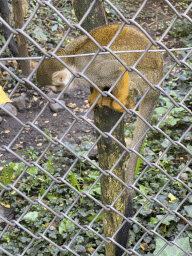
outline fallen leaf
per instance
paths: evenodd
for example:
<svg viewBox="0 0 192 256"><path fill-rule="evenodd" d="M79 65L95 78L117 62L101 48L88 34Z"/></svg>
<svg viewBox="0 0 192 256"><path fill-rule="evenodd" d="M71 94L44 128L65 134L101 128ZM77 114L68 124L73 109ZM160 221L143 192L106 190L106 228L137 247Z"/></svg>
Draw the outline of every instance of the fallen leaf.
<svg viewBox="0 0 192 256"><path fill-rule="evenodd" d="M42 224L42 226L46 227L47 226L51 223L44 223L46 224Z"/></svg>
<svg viewBox="0 0 192 256"><path fill-rule="evenodd" d="M168 197L172 200L168 201L171 202L175 200L176 198L173 194L169 193Z"/></svg>
<svg viewBox="0 0 192 256"><path fill-rule="evenodd" d="M30 61L30 65L31 69L33 69L37 66L38 62L36 61Z"/></svg>
<svg viewBox="0 0 192 256"><path fill-rule="evenodd" d="M92 254L95 250L93 247L90 247L86 248L87 251Z"/></svg>
<svg viewBox="0 0 192 256"><path fill-rule="evenodd" d="M48 229L52 230L56 230L56 227L54 226L50 226L50 228Z"/></svg>
<svg viewBox="0 0 192 256"><path fill-rule="evenodd" d="M20 146L20 144L16 144L13 148L14 150L19 148Z"/></svg>
<svg viewBox="0 0 192 256"><path fill-rule="evenodd" d="M74 103L69 103L67 106L71 108L75 108L76 106L76 104Z"/></svg>
<svg viewBox="0 0 192 256"><path fill-rule="evenodd" d="M5 131L6 134L11 132L8 130Z"/></svg>
<svg viewBox="0 0 192 256"><path fill-rule="evenodd" d="M146 250L148 247L149 249L149 245L146 243L144 243L139 246L144 250Z"/></svg>

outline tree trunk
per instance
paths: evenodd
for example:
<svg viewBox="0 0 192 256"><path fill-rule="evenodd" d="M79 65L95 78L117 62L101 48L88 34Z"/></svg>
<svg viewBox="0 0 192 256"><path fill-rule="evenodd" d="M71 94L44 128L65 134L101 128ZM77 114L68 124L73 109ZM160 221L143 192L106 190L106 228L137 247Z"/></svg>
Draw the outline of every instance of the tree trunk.
<svg viewBox="0 0 192 256"><path fill-rule="evenodd" d="M7 23L8 25L9 23L9 10L7 0L0 0L0 12L2 16L2 17ZM17 47L17 46L13 38L12 38L8 46L9 48L9 49L14 57L18 57L19 53ZM3 28L3 34L6 40L8 40L8 39L12 32L4 25L2 26Z"/></svg>
<svg viewBox="0 0 192 256"><path fill-rule="evenodd" d="M24 24L23 12L22 7L22 1L18 0L12 0L13 9L14 15L15 24L15 28L22 28ZM21 34L18 34L17 37L17 41L19 53L20 58L21 57L28 57L27 41L25 37ZM28 76L31 72L30 68L30 64L29 60L21 60L20 63L23 75L26 76Z"/></svg>
<svg viewBox="0 0 192 256"><path fill-rule="evenodd" d="M103 138L98 142L99 166L104 170L110 170L114 165L122 154L123 150L115 141L109 138ZM101 107L96 107L94 113L94 119L96 126L100 129L105 132L109 132L120 118L121 114L116 112L111 109L107 107L99 108ZM102 175L101 181L102 203L105 205L109 205L113 203L117 197L122 191L123 187L120 182L111 176L106 176ZM93 29L102 25L106 25L106 19L103 4L102 2L97 1L95 7L94 6L91 13L82 24L82 27L89 32ZM119 217L119 215L112 211L104 211L103 220L103 225L105 237L111 237L117 229L122 223L122 218ZM80 21L82 17L93 1L91 0L73 0L73 5L75 13L77 17L78 21ZM112 135L117 139L125 146L124 133L124 120L118 126ZM122 180L125 181L125 167L124 169L125 156L115 168L113 172L116 175ZM118 201L114 205L116 209L124 215L125 209L126 193L124 193ZM112 243L105 243L106 252L106 256L115 256L115 245ZM97 133L97 137L101 134Z"/></svg>
<svg viewBox="0 0 192 256"><path fill-rule="evenodd" d="M95 5L94 6L88 16L82 24L82 27L88 31L88 32L99 26L106 25L107 23L107 18L106 18L104 6L102 2L96 1ZM75 14L78 20L79 22L83 16L92 3L94 1L92 0L72 0L72 2Z"/></svg>
<svg viewBox="0 0 192 256"><path fill-rule="evenodd" d="M97 144L98 148L99 158L99 166L104 170L110 170L116 163L122 154L124 150L112 139L103 137ZM101 179L101 183L102 203L105 205L111 205L122 191L124 187L117 179L112 177L111 175L107 176L103 175ZM97 107L94 113L94 120L97 127L104 132L109 132L119 119L121 114L116 112L109 108L101 108ZM112 211L104 211L103 218L103 225L105 237L111 237L117 229L122 223L122 219L119 215ZM128 155L126 154L115 168L113 171L113 173L122 180L125 181L125 166L124 164L127 159ZM122 121L113 133L113 136L118 140L125 146L124 133L124 121ZM114 207L123 214L125 213L126 191L115 204ZM106 252L106 256L115 256L115 245L112 243L105 243ZM97 133L97 137L101 134Z"/></svg>

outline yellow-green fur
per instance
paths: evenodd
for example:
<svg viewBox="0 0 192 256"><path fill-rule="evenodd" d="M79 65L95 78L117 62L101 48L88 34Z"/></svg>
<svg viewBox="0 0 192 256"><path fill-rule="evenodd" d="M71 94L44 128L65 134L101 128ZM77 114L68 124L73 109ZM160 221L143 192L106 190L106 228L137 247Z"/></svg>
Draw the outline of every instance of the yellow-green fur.
<svg viewBox="0 0 192 256"><path fill-rule="evenodd" d="M88 68L84 74L99 87L111 87L121 73L121 69L122 65L110 54L105 55L99 55ZM110 49L114 51L139 50L145 50L150 43L149 39L135 27L126 25L111 46ZM156 83L162 75L162 58L160 53L152 52L146 54L136 67L139 71L143 73L148 80L152 83ZM87 36L82 36L72 41L65 49L60 48L57 52L57 56L91 53L97 52L98 48ZM54 72L61 70L65 70L65 68L61 63L54 59L45 59L44 61L37 71L37 80L39 85L46 86L52 85L52 77ZM102 46L107 46L114 37L120 26L119 24L106 26L97 28L90 33L93 38ZM93 56L82 57L64 58L62 59L67 65L75 67L76 72L81 72ZM131 89L133 88L142 95L148 86L136 72L129 72ZM122 53L117 56L128 66L133 66L142 53ZM109 61L118 63L119 66L114 72L113 67L116 65L106 65ZM129 93L128 84L123 87L121 85L121 90L123 89L126 95ZM113 91L114 94L124 94L118 92L119 89L117 85ZM79 80L86 85L90 85L84 78ZM55 87L59 91L66 85ZM117 98L121 101L121 96ZM154 45L151 49L155 49ZM101 77L101 71L103 75Z"/></svg>

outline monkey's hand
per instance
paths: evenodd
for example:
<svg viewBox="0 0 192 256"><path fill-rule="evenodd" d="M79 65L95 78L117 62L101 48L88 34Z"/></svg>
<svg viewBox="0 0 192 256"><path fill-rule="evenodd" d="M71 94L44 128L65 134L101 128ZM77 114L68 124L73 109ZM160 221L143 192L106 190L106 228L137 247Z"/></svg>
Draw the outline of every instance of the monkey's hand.
<svg viewBox="0 0 192 256"><path fill-rule="evenodd" d="M104 107L105 106L110 108L113 109L113 110L121 113L125 111L123 107L122 107L114 100L110 97L104 97L102 95L98 101L96 106L100 107ZM133 90L129 90L129 94L128 92L126 99L125 97L121 98L121 97L118 98L122 104L126 106L129 110L130 109L134 108L135 105L134 96ZM90 106L92 105L100 94L94 87L91 94L89 97L89 102ZM104 89L102 87L98 87L102 90ZM121 95L116 95L119 96Z"/></svg>
<svg viewBox="0 0 192 256"><path fill-rule="evenodd" d="M101 96L99 100L97 102L97 106L102 107L106 106L110 108L112 108L112 99L109 97L105 97ZM89 97L89 105L91 106L95 101L100 94L94 87L93 90L90 96ZM98 87L102 90L103 92L103 88L102 87Z"/></svg>

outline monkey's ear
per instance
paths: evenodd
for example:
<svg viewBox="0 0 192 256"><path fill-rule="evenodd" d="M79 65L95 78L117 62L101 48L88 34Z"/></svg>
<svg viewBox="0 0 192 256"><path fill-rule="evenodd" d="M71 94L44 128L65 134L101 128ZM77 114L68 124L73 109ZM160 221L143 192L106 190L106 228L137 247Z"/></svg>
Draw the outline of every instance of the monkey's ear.
<svg viewBox="0 0 192 256"><path fill-rule="evenodd" d="M108 78L113 79L117 79L118 77L121 73L122 68L122 64L117 60L108 59L98 63L95 67L96 71L98 76L105 79Z"/></svg>

